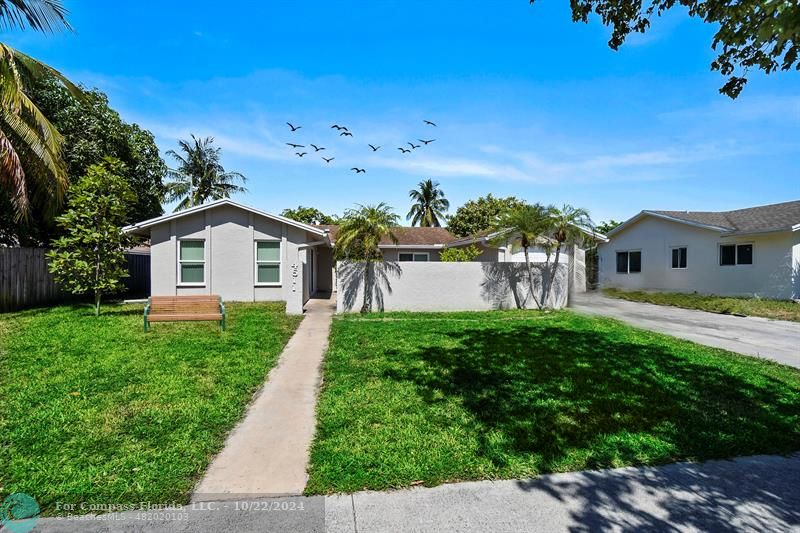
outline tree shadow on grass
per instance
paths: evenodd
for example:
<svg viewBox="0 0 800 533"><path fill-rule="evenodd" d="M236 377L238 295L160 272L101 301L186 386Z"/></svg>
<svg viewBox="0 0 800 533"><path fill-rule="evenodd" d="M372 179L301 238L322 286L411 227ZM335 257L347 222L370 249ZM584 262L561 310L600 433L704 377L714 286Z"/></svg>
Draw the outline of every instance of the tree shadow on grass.
<svg viewBox="0 0 800 533"><path fill-rule="evenodd" d="M724 363L701 361L701 357L681 356L668 347L617 340L602 332L563 327L549 322L506 323L501 329L470 328L445 334L456 342L419 347L415 352L389 350L386 356L397 361L385 374L392 379L413 382L424 400L435 403L440 396L456 397L476 422L481 441L480 453L501 469L513 458L536 456L537 471L544 472L672 462L676 460L722 458L763 453L788 453L800 450L800 390L762 372L747 360L728 371ZM409 357L424 364L408 364Z"/></svg>

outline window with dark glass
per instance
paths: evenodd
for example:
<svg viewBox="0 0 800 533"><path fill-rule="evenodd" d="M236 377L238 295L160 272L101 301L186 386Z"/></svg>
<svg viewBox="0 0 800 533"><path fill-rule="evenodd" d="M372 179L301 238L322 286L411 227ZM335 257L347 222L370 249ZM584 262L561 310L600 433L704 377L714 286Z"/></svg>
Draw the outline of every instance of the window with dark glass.
<svg viewBox="0 0 800 533"><path fill-rule="evenodd" d="M677 247L672 249L672 269L683 269L687 268L687 247Z"/></svg>
<svg viewBox="0 0 800 533"><path fill-rule="evenodd" d="M637 273L641 272L641 251L623 251L617 252L616 259L617 260L616 269L617 273L622 274L633 273Z"/></svg>
<svg viewBox="0 0 800 533"><path fill-rule="evenodd" d="M629 273L641 273L641 251L629 252Z"/></svg>
<svg viewBox="0 0 800 533"><path fill-rule="evenodd" d="M628 273L628 262L629 256L628 252L617 252L617 273Z"/></svg>
<svg viewBox="0 0 800 533"><path fill-rule="evenodd" d="M736 264L736 245L720 245L719 250L719 261L721 266L734 265Z"/></svg>
<svg viewBox="0 0 800 533"><path fill-rule="evenodd" d="M748 265L752 264L753 260L753 244L746 244L742 245L737 245L737 264L744 265Z"/></svg>

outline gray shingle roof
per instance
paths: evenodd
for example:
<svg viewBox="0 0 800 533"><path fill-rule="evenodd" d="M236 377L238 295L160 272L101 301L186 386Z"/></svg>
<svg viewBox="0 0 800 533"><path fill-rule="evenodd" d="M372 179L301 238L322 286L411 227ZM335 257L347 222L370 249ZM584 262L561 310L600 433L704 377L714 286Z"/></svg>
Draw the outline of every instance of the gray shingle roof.
<svg viewBox="0 0 800 533"><path fill-rule="evenodd" d="M699 224L721 228L725 233L734 234L760 233L791 230L793 226L800 224L800 200L722 212L659 211L653 210L644 212L663 215Z"/></svg>

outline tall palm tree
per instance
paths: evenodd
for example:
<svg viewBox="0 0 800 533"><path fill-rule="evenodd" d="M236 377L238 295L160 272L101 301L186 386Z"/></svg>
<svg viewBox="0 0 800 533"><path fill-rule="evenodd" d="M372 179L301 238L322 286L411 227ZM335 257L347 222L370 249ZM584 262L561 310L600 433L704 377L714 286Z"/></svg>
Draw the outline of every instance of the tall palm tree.
<svg viewBox="0 0 800 533"><path fill-rule="evenodd" d="M365 313L370 311L372 307L372 288L374 276L374 262L384 260L378 244L387 236L395 245L398 241L392 230L399 225L399 218L387 204L380 203L376 205L357 205L355 209L350 209L345 212L337 235L335 252L338 257L365 261L364 288L363 302L361 312Z"/></svg>
<svg viewBox="0 0 800 533"><path fill-rule="evenodd" d="M554 242L555 252L555 258L549 278L544 289L543 301L547 302L557 271L561 250L564 244L580 244L586 236L585 230L593 226L588 210L564 204L562 208L550 207L548 215L548 233Z"/></svg>
<svg viewBox="0 0 800 533"><path fill-rule="evenodd" d="M0 158L0 187L9 195L16 221L29 217L31 201L30 193L46 215L54 214L63 201L68 183L66 168L61 157L62 137L25 93L25 86L34 80L47 76L56 77L79 100L83 95L79 88L54 69L5 44L0 42ZM0 0L0 28L30 28L36 31L47 32L70 28L66 20L66 11L59 0Z"/></svg>
<svg viewBox="0 0 800 533"><path fill-rule="evenodd" d="M208 137L201 139L191 135L191 141L183 140L177 141L184 156L173 150L165 152L178 162L178 169L168 169L167 174L171 181L167 185L166 201L170 202L180 200L174 211L182 210L212 200L228 198L234 193L247 192L246 188L236 182L246 183L246 177L238 172L227 172L220 163L221 153L221 148L212 146L214 141L213 137Z"/></svg>
<svg viewBox="0 0 800 533"><path fill-rule="evenodd" d="M407 219L411 220L413 226L418 225L424 227L441 227L440 219L444 219L445 215L444 212L449 209L449 201L445 198L444 193L437 183L429 179L418 183L418 189L409 190L409 197L415 202L407 215Z"/></svg>
<svg viewBox="0 0 800 533"><path fill-rule="evenodd" d="M536 295L535 281L529 255L529 249L537 243L545 239L550 225L550 208L537 203L532 205L523 203L502 215L497 224L498 234L493 240L493 245L505 245L510 243L512 247L523 250L530 289L530 293L537 307L541 310L546 300L540 301Z"/></svg>

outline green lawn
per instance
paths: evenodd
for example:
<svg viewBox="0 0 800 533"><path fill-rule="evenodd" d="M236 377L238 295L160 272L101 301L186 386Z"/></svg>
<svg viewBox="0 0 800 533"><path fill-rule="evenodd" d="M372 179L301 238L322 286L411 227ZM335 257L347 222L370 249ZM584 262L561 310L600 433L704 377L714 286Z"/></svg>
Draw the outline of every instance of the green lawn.
<svg viewBox="0 0 800 533"><path fill-rule="evenodd" d="M528 477L541 473L728 457L764 453L787 453L800 450L800 370L636 329L610 319L586 317L566 311L543 314L530 311L500 311L483 313L395 314L339 317L334 321L318 412L318 432L312 448L308 493L396 488L417 484L434 485L448 481Z"/></svg>
<svg viewBox="0 0 800 533"><path fill-rule="evenodd" d="M660 292L625 291L609 288L602 291L607 296L633 301L672 306L728 314L734 314L800 322L800 304L787 300L777 300L733 297L722 297L709 295Z"/></svg>
<svg viewBox="0 0 800 533"><path fill-rule="evenodd" d="M217 323L153 323L149 334L142 331L142 306L106 306L97 319L89 306L67 306L0 315L0 501L7 493L25 492L36 498L46 514L55 514L55 501L77 503L186 502L190 492L272 366L302 318L285 315L283 304L228 304L228 331L220 332Z"/></svg>

